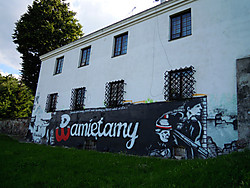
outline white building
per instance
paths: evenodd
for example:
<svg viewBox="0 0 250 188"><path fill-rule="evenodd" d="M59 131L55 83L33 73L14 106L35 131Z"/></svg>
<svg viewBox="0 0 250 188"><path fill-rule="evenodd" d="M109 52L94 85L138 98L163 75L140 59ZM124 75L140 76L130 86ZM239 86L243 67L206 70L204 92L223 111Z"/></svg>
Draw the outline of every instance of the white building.
<svg viewBox="0 0 250 188"><path fill-rule="evenodd" d="M85 36L78 40L41 56L42 62L36 96L35 104L32 116L36 117L33 124L30 128L34 139L40 141L42 137L46 137L46 127L51 117L54 111L73 110L80 110L94 108L123 106L124 101L135 104L139 101L161 102L166 101L177 101L181 99L200 96L207 96L207 110L207 135L212 137L212 141L216 143L221 149L226 145L238 139L237 123L237 99L236 60L250 56L250 0L171 0L154 7Z"/></svg>

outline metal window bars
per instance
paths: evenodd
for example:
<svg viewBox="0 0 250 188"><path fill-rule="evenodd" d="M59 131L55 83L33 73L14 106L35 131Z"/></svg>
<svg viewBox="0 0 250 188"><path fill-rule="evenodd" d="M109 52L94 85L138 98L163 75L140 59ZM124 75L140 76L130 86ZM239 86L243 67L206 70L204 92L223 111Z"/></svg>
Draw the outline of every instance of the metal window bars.
<svg viewBox="0 0 250 188"><path fill-rule="evenodd" d="M195 92L194 84L196 83L194 76L195 71L193 66L189 66L191 67L187 67L179 69L168 71L166 71L164 77L165 81L164 88L164 96L165 100L177 100L181 99L192 98L192 97Z"/></svg>
<svg viewBox="0 0 250 188"><path fill-rule="evenodd" d="M83 110L84 108L84 101L85 97L86 89L87 88L84 87L80 88L72 89L71 99L71 103L70 104L71 110Z"/></svg>
<svg viewBox="0 0 250 188"><path fill-rule="evenodd" d="M56 93L52 94L49 94L47 97L45 111L48 112L55 112L56 110L56 106L57 104L58 94Z"/></svg>
<svg viewBox="0 0 250 188"><path fill-rule="evenodd" d="M124 97L124 92L125 94L124 88L124 84L125 86L124 80L120 80L112 82L107 82L105 86L105 98L104 103L106 107L117 107L123 105Z"/></svg>

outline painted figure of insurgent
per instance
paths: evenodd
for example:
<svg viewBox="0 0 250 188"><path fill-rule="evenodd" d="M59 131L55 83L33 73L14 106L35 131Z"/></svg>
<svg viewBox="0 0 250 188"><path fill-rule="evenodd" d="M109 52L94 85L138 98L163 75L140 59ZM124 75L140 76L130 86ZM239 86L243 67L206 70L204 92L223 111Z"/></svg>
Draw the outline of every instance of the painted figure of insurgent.
<svg viewBox="0 0 250 188"><path fill-rule="evenodd" d="M201 119L202 105L200 100L189 100L182 106L177 109L173 110L162 115L156 122L156 132L160 137L161 141L164 142L169 149L170 153L174 150L172 148L176 146L181 146L185 148L186 152L186 158L203 157L206 155L206 151L201 147L201 143L203 131L202 126L200 122Z"/></svg>

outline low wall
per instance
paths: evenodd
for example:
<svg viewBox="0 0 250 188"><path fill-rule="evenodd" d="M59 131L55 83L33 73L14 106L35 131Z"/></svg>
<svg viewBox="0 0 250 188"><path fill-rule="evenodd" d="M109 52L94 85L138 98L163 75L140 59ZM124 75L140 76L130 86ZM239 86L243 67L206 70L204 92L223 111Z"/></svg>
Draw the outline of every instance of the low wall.
<svg viewBox="0 0 250 188"><path fill-rule="evenodd" d="M25 137L27 134L30 121L30 118L17 118L19 119L4 120L0 121L0 133L5 134L14 135L22 137Z"/></svg>
<svg viewBox="0 0 250 188"><path fill-rule="evenodd" d="M222 114L217 115L215 119L207 119L207 98L205 97L198 97L188 100L165 102L160 102L145 104L128 105L117 108L105 108L87 109L80 111L74 111L68 110L51 113L51 117L47 119L43 118L38 112L37 116L33 116L30 125L30 131L33 141L37 143L60 146L75 147L83 149L92 149L105 152L123 152L128 154L150 156L157 156L167 158L201 158L214 157L237 150L238 131L235 121L224 121Z"/></svg>

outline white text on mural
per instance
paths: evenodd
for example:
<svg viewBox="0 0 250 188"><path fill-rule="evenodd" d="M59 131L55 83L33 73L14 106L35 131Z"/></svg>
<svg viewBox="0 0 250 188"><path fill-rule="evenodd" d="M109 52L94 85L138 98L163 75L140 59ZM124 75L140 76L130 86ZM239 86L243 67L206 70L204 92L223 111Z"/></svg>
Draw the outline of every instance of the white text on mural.
<svg viewBox="0 0 250 188"><path fill-rule="evenodd" d="M139 122L134 123L130 122L131 123L123 122L109 122L104 124L103 119L105 118L101 117L99 121L93 121L92 118L89 122L85 123L76 123L71 126L71 129L68 125L68 131L70 131L70 135L72 136L76 136L95 137L96 140L99 137L117 137L130 138L126 143L126 149L130 149L134 146L135 142L135 141L138 137L137 132L139 126ZM61 133L62 139L60 139L60 135L58 134L58 130L56 130L57 134L56 133L56 137L59 137L59 140L62 140L64 135L64 127L66 127L70 121L70 116L66 114L65 114L61 116L61 123L60 125L61 129ZM69 132L67 132L68 136L66 135L68 140Z"/></svg>

